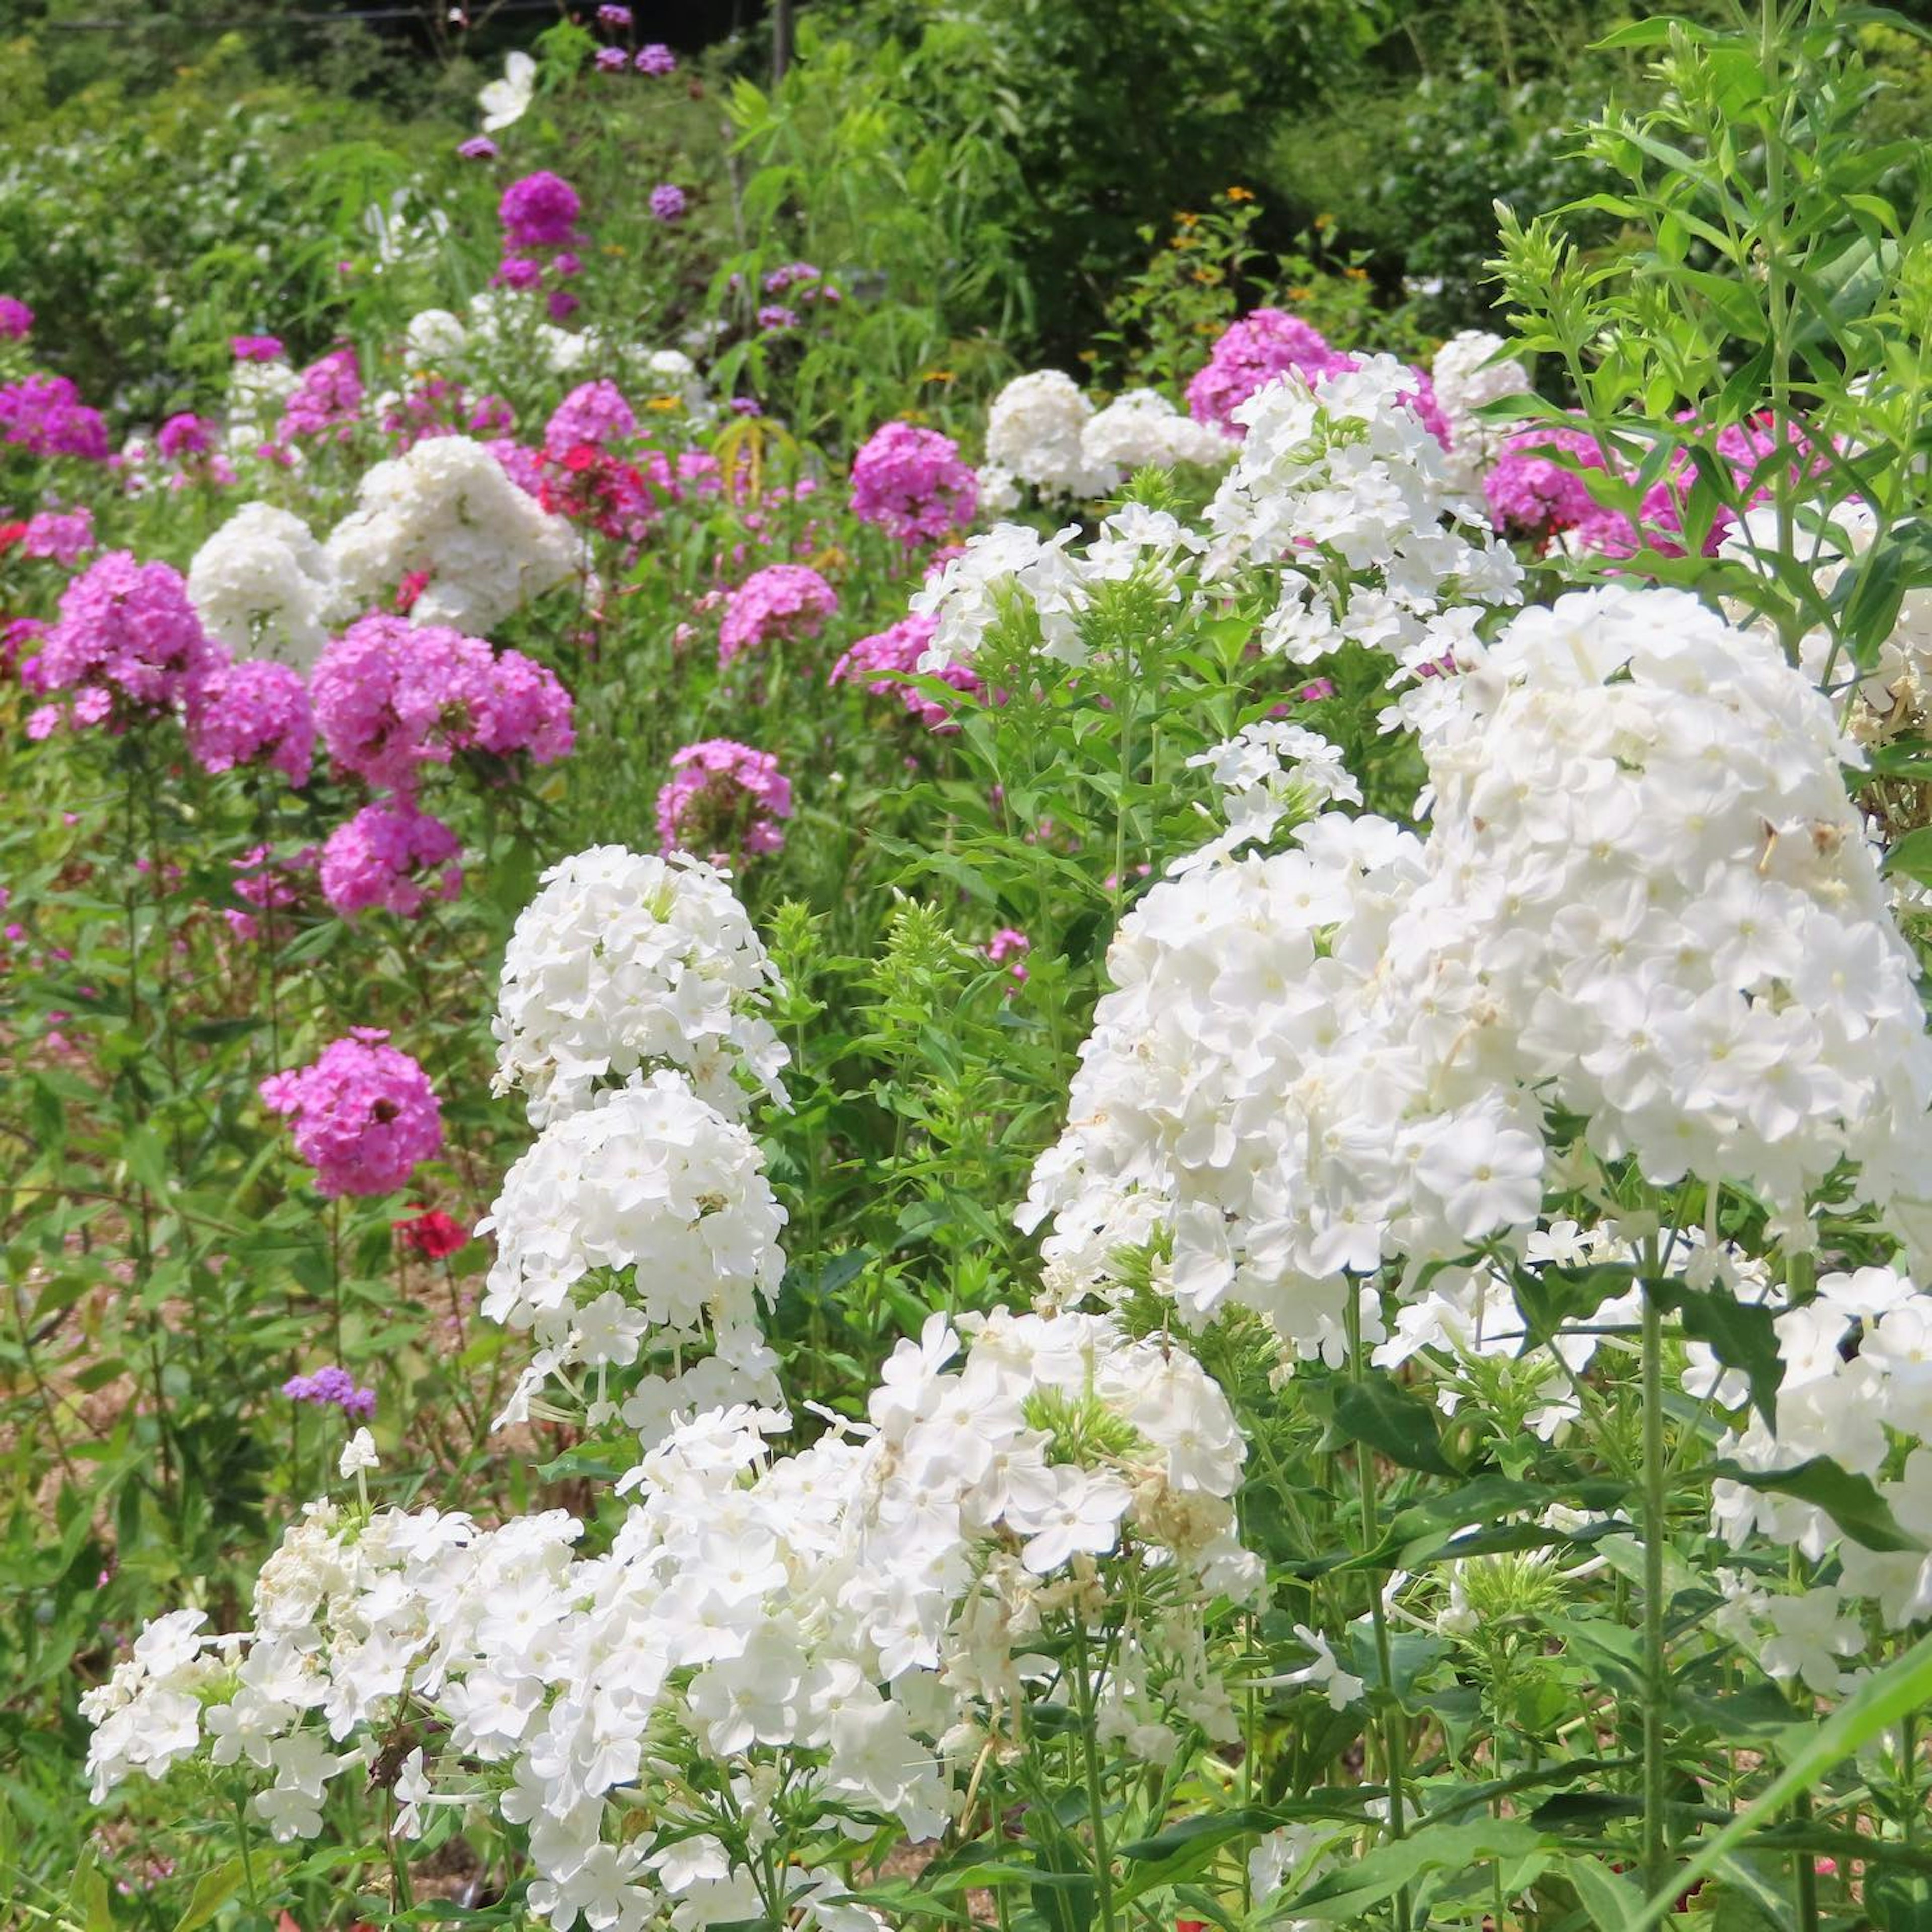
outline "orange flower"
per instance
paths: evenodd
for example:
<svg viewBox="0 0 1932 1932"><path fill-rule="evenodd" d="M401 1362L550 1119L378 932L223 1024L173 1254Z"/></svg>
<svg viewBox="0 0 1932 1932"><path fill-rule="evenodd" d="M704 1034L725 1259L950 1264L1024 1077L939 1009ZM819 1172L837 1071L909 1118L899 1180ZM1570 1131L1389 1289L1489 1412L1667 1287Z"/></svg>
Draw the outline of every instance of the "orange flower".
<svg viewBox="0 0 1932 1932"><path fill-rule="evenodd" d="M1313 218L1313 226L1318 232L1325 232L1334 226L1334 218L1332 214L1324 212L1317 214Z"/></svg>
<svg viewBox="0 0 1932 1932"><path fill-rule="evenodd" d="M1252 192L1240 185L1232 185L1226 191L1226 198L1231 202L1240 202L1253 200L1255 197Z"/></svg>
<svg viewBox="0 0 1932 1932"><path fill-rule="evenodd" d="M932 369L924 373L920 380L926 382L950 383L956 380L955 374L950 370L941 368Z"/></svg>

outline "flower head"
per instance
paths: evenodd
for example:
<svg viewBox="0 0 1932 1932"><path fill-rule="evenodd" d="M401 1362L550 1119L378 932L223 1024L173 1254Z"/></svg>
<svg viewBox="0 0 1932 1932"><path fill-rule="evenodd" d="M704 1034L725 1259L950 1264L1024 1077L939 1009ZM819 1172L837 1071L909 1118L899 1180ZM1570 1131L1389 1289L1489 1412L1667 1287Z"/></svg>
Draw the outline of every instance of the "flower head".
<svg viewBox="0 0 1932 1932"><path fill-rule="evenodd" d="M772 755L729 739L713 739L685 746L672 755L672 778L658 794L656 812L662 850L667 854L681 850L710 856L714 864L724 864L733 854L749 858L781 850L785 837L778 821L792 815L792 789Z"/></svg>
<svg viewBox="0 0 1932 1932"><path fill-rule="evenodd" d="M380 1030L360 1029L327 1046L314 1064L271 1076L260 1084L262 1098L272 1111L290 1117L298 1153L316 1170L318 1190L326 1197L386 1194L404 1184L418 1162L434 1157L443 1144L440 1104L422 1067L410 1054L387 1044L388 1034Z"/></svg>
<svg viewBox="0 0 1932 1932"><path fill-rule="evenodd" d="M727 663L746 649L765 646L779 638L789 640L814 638L838 606L836 592L817 571L801 565L778 564L757 571L730 593L720 632L720 663Z"/></svg>

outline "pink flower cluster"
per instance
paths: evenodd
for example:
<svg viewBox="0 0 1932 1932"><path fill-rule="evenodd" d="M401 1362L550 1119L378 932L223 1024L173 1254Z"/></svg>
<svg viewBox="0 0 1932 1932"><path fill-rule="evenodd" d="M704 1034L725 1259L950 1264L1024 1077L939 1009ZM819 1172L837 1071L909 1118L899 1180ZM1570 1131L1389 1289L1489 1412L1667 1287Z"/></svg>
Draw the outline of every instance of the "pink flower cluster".
<svg viewBox="0 0 1932 1932"><path fill-rule="evenodd" d="M19 340L25 338L30 333L34 320L33 310L23 302L10 296L0 296L0 340Z"/></svg>
<svg viewBox="0 0 1932 1932"><path fill-rule="evenodd" d="M1214 424L1233 438L1244 436L1245 427L1234 419L1234 410L1269 382L1286 374L1294 374L1312 386L1325 377L1359 367L1358 358L1334 347L1311 324L1283 310L1264 307L1232 323L1214 344L1208 363L1190 380L1186 394L1190 412L1198 422ZM1445 449L1450 446L1450 430L1426 371L1414 370L1415 387L1401 399Z"/></svg>
<svg viewBox="0 0 1932 1932"><path fill-rule="evenodd" d="M164 712L191 703L203 683L226 663L226 652L205 634L179 573L163 562L140 563L128 551L105 555L69 584L61 599L58 617L34 665L33 686L40 692L72 693L72 718L80 724L124 724L130 714ZM38 711L28 722L29 736L46 737L61 721L58 706Z"/></svg>
<svg viewBox="0 0 1932 1932"><path fill-rule="evenodd" d="M674 776L658 794L656 817L662 850L667 854L681 850L706 856L721 866L737 854L748 857L777 852L785 842L779 820L792 816L792 789L772 755L726 738L687 744L674 754L670 763Z"/></svg>
<svg viewBox="0 0 1932 1932"><path fill-rule="evenodd" d="M231 338L230 348L236 359L242 361L265 362L280 360L284 354L284 345L279 338L267 334L243 334Z"/></svg>
<svg viewBox="0 0 1932 1932"><path fill-rule="evenodd" d="M1580 547L1592 550L1628 554L1629 534L1627 519L1598 504L1578 468L1556 460L1556 452L1567 455L1583 470L1606 470L1605 453L1593 434L1586 429L1546 425L1510 435L1484 480L1484 490L1493 520L1506 534L1543 544L1558 534L1576 531Z"/></svg>
<svg viewBox="0 0 1932 1932"><path fill-rule="evenodd" d="M333 436L340 442L349 440L360 420L364 390L355 348L346 345L322 356L303 372L298 386L287 398L276 433L276 444L284 447L295 438Z"/></svg>
<svg viewBox="0 0 1932 1932"><path fill-rule="evenodd" d="M321 852L319 878L325 898L345 917L377 907L407 918L416 916L429 900L452 901L460 891L464 874L457 862L460 843L450 826L405 797L370 803L331 833Z"/></svg>
<svg viewBox="0 0 1932 1932"><path fill-rule="evenodd" d="M457 434L481 437L506 434L514 428L514 412L502 398L488 393L470 400L461 383L445 377L430 376L418 382L384 411L382 426L400 452L422 441Z"/></svg>
<svg viewBox="0 0 1932 1932"><path fill-rule="evenodd" d="M896 622L885 632L860 640L838 658L830 674L830 683L866 680L866 690L874 696L896 694L903 706L930 730L943 734L957 731L949 705L909 682L938 627L937 616L913 614ZM964 663L955 662L932 675L956 690L977 696L984 694L985 685Z"/></svg>
<svg viewBox="0 0 1932 1932"><path fill-rule="evenodd" d="M1666 555L1682 554L1685 505L1696 474L1694 460L1687 448L1674 452L1662 476L1643 494L1635 528L1626 515L1598 502L1581 471L1604 471L1612 467L1592 433L1582 428L1545 424L1518 432L1508 439L1483 484L1493 520L1507 534L1544 545L1563 535L1578 549L1615 557L1629 556L1646 544ZM1775 466L1779 446L1768 416L1727 425L1709 438L1710 446L1729 471L1738 494L1748 506L1767 500L1771 492L1766 470ZM1817 473L1826 464L1801 430L1792 427L1785 446L1793 473ZM1704 554L1714 554L1737 517L1732 506L1719 503L1703 540ZM1695 431L1696 419L1687 411L1678 420ZM1572 459L1569 466L1556 459L1559 453Z"/></svg>
<svg viewBox="0 0 1932 1932"><path fill-rule="evenodd" d="M831 585L816 571L805 565L778 564L756 571L729 595L719 638L719 661L727 664L742 651L782 640L815 638L838 605Z"/></svg>
<svg viewBox="0 0 1932 1932"><path fill-rule="evenodd" d="M361 619L328 646L312 674L310 694L317 728L331 758L374 786L407 791L426 763L448 763L457 751L475 748L506 758L521 752L542 765L566 754L574 745L572 700L553 672L512 650L496 656L486 642L440 626L413 627L399 617L373 614Z"/></svg>
<svg viewBox="0 0 1932 1932"><path fill-rule="evenodd" d="M230 862L236 875L232 888L238 898L268 916L272 938L274 912L298 904L302 896L297 880L303 873L313 869L317 856L314 848L305 848L285 861L275 859L272 846L256 845ZM236 937L245 943L253 943L262 928L254 914L232 908L224 908L222 916Z"/></svg>
<svg viewBox="0 0 1932 1932"><path fill-rule="evenodd" d="M502 256L493 280L499 285L536 290L548 278L551 284L548 305L553 319L562 321L578 306L578 298L561 284L580 272L583 264L575 251L583 240L575 227L582 206L574 189L554 172L544 170L520 178L506 188L499 203L499 216L502 230Z"/></svg>
<svg viewBox="0 0 1932 1932"><path fill-rule="evenodd" d="M68 456L92 461L106 461L110 452L106 424L99 412L82 402L77 388L68 377L33 373L16 382L0 386L0 441L20 448L34 456Z"/></svg>
<svg viewBox="0 0 1932 1932"><path fill-rule="evenodd" d="M84 506L70 512L41 511L28 520L20 540L21 554L25 557L70 566L95 544L92 510Z"/></svg>
<svg viewBox="0 0 1932 1932"><path fill-rule="evenodd" d="M615 384L604 379L581 384L566 395L549 418L544 430L544 452L552 460L561 460L574 448L588 444L607 450L632 440L637 431L636 414Z"/></svg>
<svg viewBox="0 0 1932 1932"><path fill-rule="evenodd" d="M1008 968L1009 976L1016 986L1025 983L1030 974L1024 960L1030 947L1030 940L1025 933L1016 928L1006 927L996 931L983 949L989 962L997 967L1012 962Z"/></svg>
<svg viewBox="0 0 1932 1932"><path fill-rule="evenodd" d="M1233 410L1274 378L1291 371L1310 383L1352 366L1352 358L1335 350L1313 326L1280 309L1263 307L1234 322L1214 343L1208 362L1189 382L1186 397L1190 412L1196 421L1216 424L1232 436L1245 433L1233 419Z"/></svg>
<svg viewBox="0 0 1932 1932"><path fill-rule="evenodd" d="M299 674L286 665L267 659L250 659L221 666L211 672L193 694L189 707L187 731L190 752L203 770L214 774L259 761L280 772L294 785L305 784L312 766L316 728L307 687Z"/></svg>
<svg viewBox="0 0 1932 1932"><path fill-rule="evenodd" d="M970 522L977 502L977 478L952 440L935 430L892 421L879 428L856 454L852 466L851 509L858 518L884 530L908 550L944 542Z"/></svg>
<svg viewBox="0 0 1932 1932"><path fill-rule="evenodd" d="M162 457L171 460L206 454L212 447L217 425L185 411L170 417L164 422L156 436L156 448Z"/></svg>
<svg viewBox="0 0 1932 1932"><path fill-rule="evenodd" d="M443 1144L440 1103L422 1066L409 1054L388 1044L385 1030L358 1028L331 1043L310 1066L273 1075L260 1084L260 1096L272 1111L290 1118L297 1153L316 1170L317 1189L324 1197L383 1195L403 1186L418 1162L433 1157Z"/></svg>

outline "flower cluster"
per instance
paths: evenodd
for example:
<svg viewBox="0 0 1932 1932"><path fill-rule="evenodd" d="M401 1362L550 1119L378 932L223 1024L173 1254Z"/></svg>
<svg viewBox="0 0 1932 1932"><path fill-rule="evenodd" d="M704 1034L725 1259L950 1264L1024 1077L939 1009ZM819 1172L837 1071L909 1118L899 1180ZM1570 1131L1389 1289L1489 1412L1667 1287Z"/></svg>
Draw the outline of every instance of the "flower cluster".
<svg viewBox="0 0 1932 1932"><path fill-rule="evenodd" d="M298 440L329 437L342 442L351 439L361 424L364 392L358 359L353 347L345 346L323 356L303 372L284 401L274 440L281 448Z"/></svg>
<svg viewBox="0 0 1932 1932"><path fill-rule="evenodd" d="M656 808L661 850L667 854L682 850L708 856L713 865L723 866L734 856L746 859L776 852L783 847L784 835L779 821L792 816L792 790L773 755L731 740L712 739L684 746L670 759L671 777L658 794Z"/></svg>
<svg viewBox="0 0 1932 1932"><path fill-rule="evenodd" d="M859 640L836 662L828 682L863 682L867 692L875 696L896 695L902 706L929 730L944 733L957 730L951 706L944 699L914 685L911 676L921 672L922 661L932 648L938 620L933 616L914 614L901 620L882 632ZM960 692L980 697L985 694L985 682L967 664L950 663L929 674Z"/></svg>
<svg viewBox="0 0 1932 1932"><path fill-rule="evenodd" d="M95 545L92 510L83 506L68 512L41 511L27 520L20 536L20 554L23 557L71 566Z"/></svg>
<svg viewBox="0 0 1932 1932"><path fill-rule="evenodd" d="M328 618L336 595L332 574L325 550L299 517L265 502L246 503L203 543L190 563L187 580L188 594L209 634L236 653L259 654L305 671L320 654L328 638Z"/></svg>
<svg viewBox="0 0 1932 1932"><path fill-rule="evenodd" d="M1186 394L1190 412L1198 422L1216 425L1230 436L1241 436L1245 426L1236 413L1240 406L1275 378L1292 373L1311 387L1322 378L1351 367L1351 358L1334 348L1312 325L1280 310L1264 307L1251 312L1231 325L1215 341L1208 362L1190 381Z"/></svg>
<svg viewBox="0 0 1932 1932"><path fill-rule="evenodd" d="M989 505L1007 506L1015 482L1030 486L1047 500L1091 497L1103 494L1112 480L1090 464L1082 440L1094 412L1092 404L1073 380L1059 370L1044 370L1018 377L1004 388L990 406L985 434L986 471L981 476L982 494Z"/></svg>
<svg viewBox="0 0 1932 1932"><path fill-rule="evenodd" d="M17 381L0 385L0 442L20 448L32 456L67 456L99 463L109 459L110 447L105 422L98 411L82 402L76 385L64 376L33 373Z"/></svg>
<svg viewBox="0 0 1932 1932"><path fill-rule="evenodd" d="M461 891L460 842L449 826L404 796L370 802L331 832L321 851L318 873L324 898L339 913L347 917L375 908L387 910L405 918L416 917L430 900L448 902Z"/></svg>
<svg viewBox="0 0 1932 1932"><path fill-rule="evenodd" d="M1837 1577L1794 1595L1772 1593L1759 1577L1730 1576L1725 1618L1775 1678L1800 1678L1810 1691L1829 1695L1851 1688L1842 1660L1865 1648L1862 1616L1868 1602L1889 1630L1904 1630L1932 1613L1932 1297L1894 1268L1871 1267L1821 1276L1814 1298L1778 1312L1772 1321L1781 1372L1774 1428L1758 1411L1718 1444L1719 1454L1753 1473L1789 1470L1820 1456L1872 1482L1900 1528L1922 1547L1874 1547L1846 1534L1816 1504L1724 1478L1713 1485L1712 1527L1735 1548L1759 1536L1816 1560L1834 1553ZM1694 1364L1693 1388L1742 1409L1744 1390L1712 1384L1709 1368Z"/></svg>
<svg viewBox="0 0 1932 1932"><path fill-rule="evenodd" d="M553 459L560 459L578 446L587 444L609 448L628 442L637 434L637 415L614 382L600 379L578 386L568 394L548 419L543 438L545 453Z"/></svg>
<svg viewBox="0 0 1932 1932"><path fill-rule="evenodd" d="M816 638L838 608L837 595L818 572L801 564L776 564L755 571L729 595L719 635L719 662L727 664L742 651L767 646L776 640L796 641Z"/></svg>
<svg viewBox="0 0 1932 1932"><path fill-rule="evenodd" d="M418 624L455 626L481 634L570 575L577 562L570 529L517 486L490 451L469 437L448 435L419 442L400 458L376 464L362 479L356 509L331 532L326 546L340 608L367 609L386 604L406 577L417 574L424 580L410 615Z"/></svg>
<svg viewBox="0 0 1932 1932"><path fill-rule="evenodd" d="M154 1776L200 1749L256 1786L252 1809L280 1840L314 1836L330 1781L366 1762L404 1704L433 1720L398 1769L398 1832L414 1836L435 1805L484 1802L526 1832L536 1876L529 1903L556 1929L805 1916L818 1932L852 1923L832 1873L744 1862L738 1817L759 1814L782 1789L789 1815L822 1829L891 1821L914 1840L942 1832L982 1749L1017 1730L1037 1689L1036 1647L1054 1632L1105 1623L1105 1660L1093 1687L1100 1736L1156 1766L1172 1760L1184 1732L1238 1735L1227 1689L1208 1667L1201 1619L1210 1598L1253 1598L1260 1567L1235 1541L1232 1502L1244 1448L1226 1399L1187 1355L1155 1341L1130 1342L1107 1318L998 1314L968 1324L967 1352L939 1316L891 1357L862 1429L835 1430L798 1454L773 1459L762 1434L784 1418L741 1406L675 1426L626 1479L633 1500L607 1556L572 1558L580 1526L559 1511L482 1528L464 1516L314 1504L260 1573L250 1635L211 1637L194 1610L159 1618L86 1705L97 1796L136 1771ZM1144 1609L1135 1581L1153 1568L1166 1580ZM632 1829L618 1797L637 1798L650 1823Z"/></svg>
<svg viewBox="0 0 1932 1932"><path fill-rule="evenodd" d="M1184 464L1208 470L1223 468L1235 453L1235 443L1220 428L1185 416L1157 391L1141 388L1127 391L1100 409L1085 422L1082 431L1082 462L1092 478L1107 479L1106 488L1112 488L1144 467L1171 468Z"/></svg>
<svg viewBox="0 0 1932 1932"><path fill-rule="evenodd" d="M35 683L43 691L71 694L70 716L76 724L123 725L133 716L173 712L191 704L201 686L225 662L220 647L207 638L178 572L162 562L140 563L130 552L118 551L104 556L69 584L61 598L58 621L46 635L36 666Z"/></svg>
<svg viewBox="0 0 1932 1932"><path fill-rule="evenodd" d="M853 458L850 504L854 515L883 530L909 550L945 542L971 522L976 501L976 480L952 440L937 431L892 421L876 430Z"/></svg>
<svg viewBox="0 0 1932 1932"><path fill-rule="evenodd" d="M202 769L214 774L257 762L280 772L293 784L302 785L310 776L316 732L308 689L300 675L285 664L268 659L253 658L220 666L201 681L189 706L188 726L190 749Z"/></svg>
<svg viewBox="0 0 1932 1932"><path fill-rule="evenodd" d="M1246 434L1240 457L1207 508L1212 569L1272 568L1280 578L1278 604L1261 626L1262 646L1306 664L1348 643L1385 651L1412 673L1452 656L1488 606L1516 602L1522 572L1512 553L1489 529L1474 502L1458 493L1446 452L1407 404L1414 374L1390 357L1376 357L1307 385L1293 375L1272 381L1235 410Z"/></svg>
<svg viewBox="0 0 1932 1932"><path fill-rule="evenodd" d="M1024 647L1052 662L1078 665L1090 655L1085 620L1112 587L1132 583L1178 610L1196 602L1198 588L1184 586L1183 578L1204 548L1202 538L1169 513L1131 502L1102 521L1097 534L1079 554L1070 548L1080 529L1070 524L1047 539L1026 525L1003 524L974 538L928 579L910 601L915 617L935 621L917 669L936 676L975 664L994 632L1018 625L1024 628Z"/></svg>
<svg viewBox="0 0 1932 1932"><path fill-rule="evenodd" d="M1161 1240L1169 1291L1192 1319L1232 1298L1264 1311L1304 1354L1340 1349L1353 1276L1406 1258L1410 1269L1526 1239L1542 1212L1546 1114L1583 1124L1565 1158L1632 1162L1649 1183L1742 1186L1790 1213L1835 1174L1916 1250L1932 1251L1932 1178L1916 1124L1932 1100L1932 1060L1904 948L1838 773L1844 746L1826 703L1764 639L1731 628L1684 593L1619 586L1573 595L1516 618L1492 646L1468 646L1462 675L1442 677L1424 741L1435 802L1427 844L1378 820L1325 814L1297 828L1294 850L1201 868L1154 891L1124 924L1070 1104L1071 1127L1038 1166L1025 1223L1054 1216L1048 1258L1083 1286L1112 1280L1122 1251Z"/></svg>
<svg viewBox="0 0 1932 1932"><path fill-rule="evenodd" d="M332 1365L309 1374L298 1375L284 1382L281 1392L292 1400L323 1407L336 1407L348 1417L364 1418L373 1415L377 1402L374 1390L358 1386L349 1370Z"/></svg>
<svg viewBox="0 0 1932 1932"><path fill-rule="evenodd" d="M680 1414L778 1399L775 1355L764 1341L760 1316L775 1300L784 1262L778 1241L784 1220L749 1133L698 1097L682 1073L667 1069L554 1120L512 1169L478 1234L494 1232L497 1250L481 1310L486 1318L533 1333L538 1351L501 1420L521 1420L544 1382L580 1365L597 1370L592 1426L610 1417L609 1372L668 1352L675 1360L661 1372L637 1378L620 1412L650 1448Z"/></svg>
<svg viewBox="0 0 1932 1932"><path fill-rule="evenodd" d="M457 751L480 749L503 758L523 753L539 765L565 755L573 745L571 700L553 673L512 650L496 654L484 641L440 626L416 626L399 617L372 616L359 620L328 646L312 675L311 692L316 721L326 748L336 764L377 787L407 791L428 763L448 764Z"/></svg>
<svg viewBox="0 0 1932 1932"><path fill-rule="evenodd" d="M554 172L544 170L519 178L504 190L498 212L502 230L502 256L493 280L496 284L518 290L535 290L548 280L548 308L553 320L563 321L579 306L578 298L564 285L581 270L581 260L575 251L583 243L576 225L582 208L579 197L570 184Z"/></svg>
<svg viewBox="0 0 1932 1932"><path fill-rule="evenodd" d="M730 1119L742 1118L753 1089L784 1102L781 1073L790 1056L763 1012L776 975L740 904L712 867L681 855L667 860L608 844L580 853L553 867L517 921L506 952L494 1032L500 1045L496 1090L523 1088L533 1126L583 1108L603 1084L625 1084L662 1066L685 1072L698 1096Z"/></svg>
<svg viewBox="0 0 1932 1932"><path fill-rule="evenodd" d="M440 1105L422 1066L410 1055L387 1043L386 1031L359 1028L327 1046L313 1064L272 1076L260 1084L261 1097L271 1111L290 1118L296 1150L316 1171L317 1190L325 1198L386 1194L405 1184L418 1162L434 1157L443 1143Z"/></svg>

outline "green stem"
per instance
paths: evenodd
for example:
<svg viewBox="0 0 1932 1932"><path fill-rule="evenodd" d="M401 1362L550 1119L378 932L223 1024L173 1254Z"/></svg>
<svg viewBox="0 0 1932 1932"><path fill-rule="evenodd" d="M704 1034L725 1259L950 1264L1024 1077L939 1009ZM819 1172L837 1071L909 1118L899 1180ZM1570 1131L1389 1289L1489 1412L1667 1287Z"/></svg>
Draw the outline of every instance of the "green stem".
<svg viewBox="0 0 1932 1932"><path fill-rule="evenodd" d="M1669 1684L1665 1638L1665 1558L1667 1508L1662 1381L1663 1333L1661 1314L1653 1291L1658 1264L1658 1244L1653 1236L1645 1244L1642 1340L1642 1396L1644 1563L1643 1651L1646 1692L1642 1726L1643 1865L1647 1893L1660 1891L1668 1875L1665 1708Z"/></svg>
<svg viewBox="0 0 1932 1932"><path fill-rule="evenodd" d="M1109 1855L1107 1845L1091 1678L1088 1666L1086 1630L1076 1610L1074 1657L1080 1710L1080 1726L1084 1780L1090 1828L1093 1834L1096 1892L1101 1924L1106 1932L1114 1932L1115 1920Z"/></svg>
<svg viewBox="0 0 1932 1932"><path fill-rule="evenodd" d="M1399 1840L1407 1834L1403 1784L1406 1772L1406 1743L1394 1694L1391 1648L1382 1587L1372 1575L1370 1616L1379 1679L1373 1702L1379 1706L1380 1730L1389 1795L1389 1831L1391 1839ZM1374 1548L1378 1532L1378 1514L1372 1451L1365 1442L1357 1442L1357 1464L1364 1550ZM1364 1380L1360 1326L1360 1288L1351 1294L1346 1318L1350 1378L1358 1384ZM1405 1886L1396 1893L1396 1915L1399 1932L1409 1932L1412 1911L1408 1887Z"/></svg>

